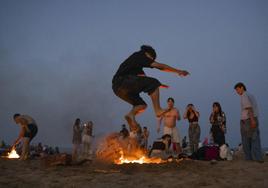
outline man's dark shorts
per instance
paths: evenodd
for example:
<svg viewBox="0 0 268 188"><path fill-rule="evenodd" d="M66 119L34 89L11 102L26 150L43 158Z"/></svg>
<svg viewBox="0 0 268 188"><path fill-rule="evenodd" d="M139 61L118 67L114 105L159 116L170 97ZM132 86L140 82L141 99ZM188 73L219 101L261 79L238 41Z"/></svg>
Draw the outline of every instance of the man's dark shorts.
<svg viewBox="0 0 268 188"><path fill-rule="evenodd" d="M24 136L25 137L31 138L30 139L30 141L35 137L38 131L38 129L36 125L34 124L28 124L29 133L28 131L25 131Z"/></svg>
<svg viewBox="0 0 268 188"><path fill-rule="evenodd" d="M161 84L157 79L149 77L143 76L127 75L127 76L116 78L113 79L113 90L116 95L127 102L133 105L133 106L142 105L146 105L145 101L141 98L139 94L143 92L147 93L149 95L155 91Z"/></svg>

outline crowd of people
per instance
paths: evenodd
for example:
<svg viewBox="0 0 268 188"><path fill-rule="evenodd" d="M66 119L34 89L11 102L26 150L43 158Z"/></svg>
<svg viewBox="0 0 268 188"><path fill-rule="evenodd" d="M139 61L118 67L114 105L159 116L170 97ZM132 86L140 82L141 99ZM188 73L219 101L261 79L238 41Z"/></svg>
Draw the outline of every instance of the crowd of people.
<svg viewBox="0 0 268 188"><path fill-rule="evenodd" d="M190 154L197 153L200 148L200 133L201 131L199 123L200 114L196 107L192 104L187 105L183 114L183 118L189 121L188 132L188 143L185 135L183 139L181 138L179 130L175 123L182 119L179 110L175 106L175 100L171 97L167 99L167 106L165 109L165 113L158 117L157 132L161 132L161 125L163 124L162 138L169 139L168 134L170 137L170 144L168 149L173 152L177 156L185 152ZM241 134L243 150L245 154L245 159L261 162L263 161L263 155L261 150L259 130L258 119L258 113L257 104L254 97L247 92L246 87L243 83L237 83L234 88L241 97ZM59 153L58 148L53 148L48 146L44 146L40 143L36 146L30 146L30 142L34 138L38 131L37 125L34 119L28 115L14 114L14 121L21 126L21 130L19 136L11 147L12 148L16 147L21 156L21 159L24 160L30 157L35 156L35 157ZM81 157L88 159L92 159L92 144L93 134L92 136L93 124L91 120L82 125L81 121L78 117L73 124L73 137L72 142L73 144L72 157L74 161ZM226 143L225 136L227 129L226 123L227 118L219 102L214 102L212 105L211 113L208 118L211 125L209 130L210 134L210 139L206 138L202 145L215 145L219 147L225 148L229 145ZM120 136L123 138L131 137L136 138L140 148L148 151L154 148L148 144L148 140L150 133L147 126L142 127L138 124L136 129L128 130L124 123L120 132ZM1 145L5 145L4 141Z"/></svg>
<svg viewBox="0 0 268 188"><path fill-rule="evenodd" d="M179 134L176 128L176 121L180 119L179 111L173 107L174 101L172 98L168 99L168 108L162 108L160 104L160 87L168 88L168 86L162 83L157 79L146 75L143 69L146 68L154 68L164 72L174 73L183 78L191 74L188 71L179 69L163 63L156 61L157 54L154 48L148 45L142 45L139 51L135 52L125 59L120 65L112 79L112 88L115 95L132 106L131 110L124 116L129 126L131 132L135 132L139 131L139 124L136 120L137 115L145 111L147 105L140 95L143 92L148 94L151 98L154 111L156 117L160 118L160 125L163 118L164 120L164 135L170 135L172 141L176 147L176 152L180 153L181 151ZM236 84L234 88L241 97L241 134L244 151L247 160L252 160L260 162L263 162L261 150L258 121L258 110L254 97L248 93L244 84L240 82ZM210 115L211 130L210 130L214 143L220 146L225 144L226 123L226 119L225 115L222 111L221 106L218 102L214 102L211 117ZM196 153L198 150L198 144L200 140L200 127L198 122L200 114L196 109L193 104L188 104L183 117L189 121L189 127L188 131L190 148L192 153Z"/></svg>
<svg viewBox="0 0 268 188"><path fill-rule="evenodd" d="M167 103L167 109L160 106L159 88L162 87L168 88L168 86L163 84L157 79L146 76L142 68L155 68L162 71L174 73L182 77L188 76L189 72L185 70L181 70L156 61L157 54L151 46L146 45L142 45L139 51L135 52L126 59L119 67L112 80L112 88L116 96L128 103L132 105L131 110L124 116L129 126L129 133L124 125L120 133L123 137L135 137L140 146L147 150L148 144L149 131L147 127L142 128L136 120L136 116L144 111L147 107L146 102L141 98L140 93L145 92L150 96L155 114L159 121L157 129L159 133L162 122L164 126L162 139L171 142L176 154L179 155L182 151L181 144L182 144L179 132L176 126L176 122L181 119L181 117L178 109L173 106L175 102L173 98L168 98ZM261 148L259 124L258 119L258 110L256 100L252 95L248 93L246 87L243 83L239 82L234 88L241 99L241 109L240 126L243 149L245 154L245 159L263 162L263 157ZM87 158L91 156L92 152L91 148L93 123L90 121L81 126L81 120L77 118L73 126L73 150L72 154L73 160L77 160L80 154ZM36 121L28 115L15 114L13 118L16 123L22 127L19 135L12 146L14 149L22 140L22 150L21 159L27 159L30 151L30 143L36 135L38 131L38 127ZM221 107L220 102L214 102L212 106L212 111L209 118L211 125L210 132L214 144L220 147L226 144L225 138L226 130L226 116ZM189 124L188 132L190 152L194 153L198 152L201 132L199 122L200 114L193 104L188 104L182 117L188 120Z"/></svg>
<svg viewBox="0 0 268 188"><path fill-rule="evenodd" d="M40 142L36 145L31 145L30 148L30 156L31 158L40 157L44 157L49 155L60 154L60 150L58 146L54 147L47 145L42 145L42 143Z"/></svg>
<svg viewBox="0 0 268 188"><path fill-rule="evenodd" d="M197 152L200 147L200 131L199 120L200 114L193 104L188 104L186 108L184 113L183 118L188 120L189 124L188 133L189 142L187 142L186 136L182 139L180 135L180 132L176 124L177 121L181 120L179 109L174 106L175 100L171 97L167 99L167 109L163 116L159 117L157 127L157 132L160 133L161 129L162 121L163 123L163 131L160 140L167 139L169 138L167 135L171 136L170 137L170 145L167 149L170 154L170 150L173 154L173 155L178 156L183 153L188 153L192 154ZM225 144L226 122L226 117L224 112L222 111L221 106L218 102L214 102L212 106L212 110L211 114L209 118L211 124L210 133L211 137L210 142L204 142L203 145L216 145L220 147ZM148 149L148 143L149 131L147 127L143 127L143 130L138 123L138 129L130 131L127 129L125 124L123 124L120 134L123 138L130 136L136 138L139 144L140 148L151 150L151 145Z"/></svg>
<svg viewBox="0 0 268 188"><path fill-rule="evenodd" d="M171 143L164 149L176 156L185 155L186 153L193 156L196 160L200 152L204 147L211 146L218 148L219 152L219 159L225 159L232 160L231 151L228 144L226 143L225 136L227 132L227 128L226 124L227 118L225 113L222 109L220 102L213 102L210 116L208 118L211 125L209 130L210 138L207 138L201 143L200 135L201 131L199 123L200 113L192 103L187 105L183 114L183 118L189 121L188 132L189 143L186 136L181 140L180 132L176 124L177 121L181 120L180 111L174 106L175 100L170 97L167 100L167 106L166 111L162 116L158 118L157 129L158 134L161 130L161 125L163 121L163 128L162 137L154 143L158 148L157 144L160 139L163 143L167 140ZM251 127L250 122L248 122L248 128L245 128L244 121L250 121L248 116L245 120L241 119L241 131L242 143L238 146L240 152L242 146L246 146L243 150L245 153L245 159L250 160L254 160L259 162L263 162L260 144L259 132L257 124L255 128ZM137 139L137 142L140 143L140 147L146 149L151 153L152 146L148 146L149 131L147 127L143 127L143 131L138 123L138 129L128 131L125 124L123 124L120 134L123 138L130 136ZM247 108L252 108L253 98L243 99L244 95L250 95L245 92L245 88L243 93L238 91L246 87L242 82L235 85L235 89L240 96L241 94L241 105L247 105ZM252 115L257 122L257 114L254 115L254 109L252 109ZM250 104L244 104L244 100ZM244 107L242 107L242 115L243 111ZM246 135L245 131L248 131Z"/></svg>

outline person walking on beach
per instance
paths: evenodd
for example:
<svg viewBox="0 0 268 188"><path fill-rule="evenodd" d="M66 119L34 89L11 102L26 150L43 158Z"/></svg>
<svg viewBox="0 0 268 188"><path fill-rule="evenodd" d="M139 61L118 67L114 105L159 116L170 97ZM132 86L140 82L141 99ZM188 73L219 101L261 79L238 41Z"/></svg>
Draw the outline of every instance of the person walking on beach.
<svg viewBox="0 0 268 188"><path fill-rule="evenodd" d="M212 126L211 127L210 132L212 133L213 141L214 143L219 145L219 147L225 144L225 140L226 124L226 118L225 114L222 110L221 106L218 102L214 102L212 112L209 119Z"/></svg>
<svg viewBox="0 0 268 188"><path fill-rule="evenodd" d="M258 108L257 103L254 96L247 92L246 86L241 82L239 82L233 87L236 91L236 93L240 96L241 104L240 128L243 149L245 154L245 159L248 160L253 160L259 162L263 162L263 157L261 145L259 126L258 115Z"/></svg>
<svg viewBox="0 0 268 188"><path fill-rule="evenodd" d="M38 131L38 128L36 122L31 116L27 115L14 114L13 118L16 124L20 125L21 127L20 133L18 137L10 148L15 149L16 145L22 140L23 140L22 151L22 153L20 157L20 160L24 160L28 159L30 152L30 143L32 140L36 135Z"/></svg>
<svg viewBox="0 0 268 188"><path fill-rule="evenodd" d="M74 125L73 126L73 137L72 141L73 145L72 158L75 162L78 158L78 156L80 152L80 148L82 141L82 129L80 123L81 125L81 121L78 117L75 121Z"/></svg>
<svg viewBox="0 0 268 188"><path fill-rule="evenodd" d="M146 109L147 105L145 101L140 97L140 93L143 92L147 93L150 97L152 101L155 114L158 117L164 114L165 110L161 108L159 100L159 88L162 84L156 79L145 75L143 68L156 68L162 71L171 72L175 73L180 76L186 76L190 73L184 70L180 70L167 65L155 61L157 55L154 49L150 46L146 45L142 45L139 51L135 52L130 56L122 63L114 76L112 80L112 88L114 92L118 97L132 105L132 109L125 115L125 119L126 119L130 127L130 131L134 131L138 128L137 123L135 117Z"/></svg>
<svg viewBox="0 0 268 188"><path fill-rule="evenodd" d="M174 107L174 99L170 97L170 98L167 99L168 110L163 116L159 118L157 130L158 134L160 132L160 128L162 120L164 120L164 122L163 135L167 134L171 136L171 141L174 145L175 143L175 151L178 156L182 151L181 146L180 147L181 140L179 132L176 126L176 121L178 121L181 119L180 114L178 109Z"/></svg>
<svg viewBox="0 0 268 188"><path fill-rule="evenodd" d="M189 123L188 133L189 137L189 142L190 148L192 153L197 152L198 148L198 146L200 139L200 127L198 122L200 114L199 113L195 108L193 104L188 104L186 108L186 110L184 114L184 119L188 119Z"/></svg>

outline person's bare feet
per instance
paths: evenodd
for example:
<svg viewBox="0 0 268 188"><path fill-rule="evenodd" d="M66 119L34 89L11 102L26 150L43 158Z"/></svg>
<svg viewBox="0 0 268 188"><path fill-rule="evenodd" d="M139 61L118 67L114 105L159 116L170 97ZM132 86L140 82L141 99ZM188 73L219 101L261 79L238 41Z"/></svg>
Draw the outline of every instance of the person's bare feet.
<svg viewBox="0 0 268 188"><path fill-rule="evenodd" d="M129 114L128 114L124 116L129 126L131 131L136 130L138 128L138 124L135 120L133 115Z"/></svg>

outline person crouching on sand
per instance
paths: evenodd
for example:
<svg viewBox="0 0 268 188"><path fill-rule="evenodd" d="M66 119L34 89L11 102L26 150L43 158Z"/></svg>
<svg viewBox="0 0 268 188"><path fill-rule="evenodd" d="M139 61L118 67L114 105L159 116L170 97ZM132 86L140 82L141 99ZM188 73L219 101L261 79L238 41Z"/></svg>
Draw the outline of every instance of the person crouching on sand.
<svg viewBox="0 0 268 188"><path fill-rule="evenodd" d="M38 128L36 123L34 119L28 115L26 115L14 114L13 118L16 124L20 125L21 127L21 129L18 137L13 144L11 148L14 149L19 142L20 144L21 139L23 140L22 151L22 153L20 157L20 160L24 160L28 159L30 152L30 143L32 140L36 135L38 131Z"/></svg>

